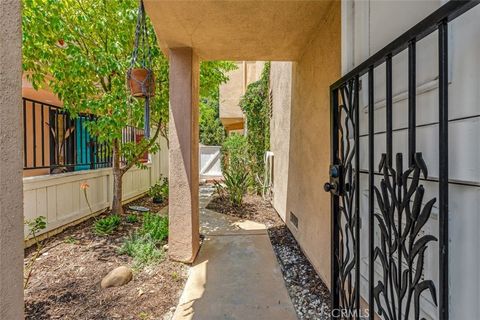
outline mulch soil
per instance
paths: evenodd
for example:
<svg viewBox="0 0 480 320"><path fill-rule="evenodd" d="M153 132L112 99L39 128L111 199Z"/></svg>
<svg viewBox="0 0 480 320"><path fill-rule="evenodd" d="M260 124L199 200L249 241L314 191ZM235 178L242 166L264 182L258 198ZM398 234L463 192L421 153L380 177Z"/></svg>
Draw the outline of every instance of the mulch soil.
<svg viewBox="0 0 480 320"><path fill-rule="evenodd" d="M69 228L57 235L45 240L42 253L35 265L29 285L25 292L25 318L34 320L57 319L168 319L175 308L187 277L188 266L183 264L166 259L159 264L134 271L133 280L122 287L102 289L100 283L103 277L114 268L123 265L132 265L132 259L125 255L119 255L118 250L127 236L140 226L141 222L130 224L122 216L122 222L118 230L111 235L103 237L95 235L92 231L92 225L96 220L109 214L106 212L101 215ZM133 212L127 206L134 205L144 206L156 213L167 204L154 204L147 196L125 206L125 215ZM32 247L25 250L25 266L34 252L34 251Z"/></svg>
<svg viewBox="0 0 480 320"><path fill-rule="evenodd" d="M273 248L282 271L286 286L298 316L299 320L311 320L330 319L330 293L328 288L321 279L303 252L292 234L271 204L260 197L256 195L249 195L245 196L243 204L237 207L230 204L228 197L215 195L207 206L207 208L221 213L258 222L263 223L267 226L269 235Z"/></svg>
<svg viewBox="0 0 480 320"><path fill-rule="evenodd" d="M232 205L228 198L225 196L214 195L206 207L206 208L220 213L265 224L269 228L277 226L284 225L284 223L270 204L259 196L248 194L244 196L243 203L239 206Z"/></svg>

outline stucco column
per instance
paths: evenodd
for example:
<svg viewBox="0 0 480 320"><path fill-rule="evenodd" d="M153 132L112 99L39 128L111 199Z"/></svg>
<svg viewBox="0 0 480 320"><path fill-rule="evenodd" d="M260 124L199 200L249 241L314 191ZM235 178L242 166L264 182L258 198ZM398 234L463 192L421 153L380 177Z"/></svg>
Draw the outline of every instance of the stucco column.
<svg viewBox="0 0 480 320"><path fill-rule="evenodd" d="M21 110L22 103L21 92L21 1L15 0L2 0L0 14L0 150L0 319L23 319L23 185L22 174L23 160Z"/></svg>
<svg viewBox="0 0 480 320"><path fill-rule="evenodd" d="M199 136L199 60L191 48L171 49L169 53L170 64L169 79L170 89L169 156L169 254L172 259L184 262L191 262L195 259L199 246Z"/></svg>

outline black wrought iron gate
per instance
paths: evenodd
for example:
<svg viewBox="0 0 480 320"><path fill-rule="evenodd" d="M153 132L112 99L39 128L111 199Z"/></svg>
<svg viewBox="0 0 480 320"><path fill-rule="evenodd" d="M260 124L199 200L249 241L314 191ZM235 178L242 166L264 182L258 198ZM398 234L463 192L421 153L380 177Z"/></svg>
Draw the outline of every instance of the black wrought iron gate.
<svg viewBox="0 0 480 320"><path fill-rule="evenodd" d="M448 83L448 23L476 5L479 1L450 1L333 84L330 89L331 101L331 154L330 181L324 185L326 191L332 194L331 208L332 216L331 234L332 238L331 264L332 317L339 319L372 319L399 320L420 319L423 297L427 297L437 308L437 319L447 320L449 316L448 303ZM416 146L416 42L438 30L438 126L439 178L428 178L428 166ZM408 50L408 153L393 154L392 102L392 57L404 50ZM359 108L360 78L365 76L368 80L361 86L368 89L368 171L362 173L368 180L368 221L360 221L360 151ZM386 104L385 127L385 139L386 151L375 164L374 121L374 69L385 63ZM423 276L425 253L431 249L434 242L438 242L438 262L439 278L436 282ZM368 295L361 296L361 279L360 243L361 237L368 237ZM429 221L434 203L438 208L438 233L430 234L423 229ZM438 198L427 198L422 181L438 181ZM375 233L380 234L375 241Z"/></svg>

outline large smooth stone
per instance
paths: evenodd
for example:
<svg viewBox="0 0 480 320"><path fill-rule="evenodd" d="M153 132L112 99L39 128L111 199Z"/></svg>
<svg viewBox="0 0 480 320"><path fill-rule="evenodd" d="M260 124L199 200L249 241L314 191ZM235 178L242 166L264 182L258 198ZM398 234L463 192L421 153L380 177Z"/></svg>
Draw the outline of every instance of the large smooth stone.
<svg viewBox="0 0 480 320"><path fill-rule="evenodd" d="M121 266L116 268L110 272L103 278L101 282L101 288L117 287L122 286L126 284L132 280L133 276L133 274L132 269L126 266Z"/></svg>

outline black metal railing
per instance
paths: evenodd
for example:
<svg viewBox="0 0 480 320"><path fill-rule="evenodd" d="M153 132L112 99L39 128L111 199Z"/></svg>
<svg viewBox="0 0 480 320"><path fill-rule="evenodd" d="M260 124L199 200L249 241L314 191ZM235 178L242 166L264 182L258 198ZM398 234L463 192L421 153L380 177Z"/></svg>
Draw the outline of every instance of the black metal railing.
<svg viewBox="0 0 480 320"><path fill-rule="evenodd" d="M448 216L449 188L448 153L448 24L454 19L476 6L479 1L450 1L335 82L330 88L331 102L331 157L330 180L325 186L325 190L332 193L332 258L331 272L332 308L338 311L334 317L344 319L358 319L361 313L360 278L360 229L360 173L368 175L368 296L364 298L370 307L369 319L374 319L376 313L383 319L397 320L420 319L421 295L426 296L437 306L439 320L448 320L449 278L448 260L449 256L448 242L449 238ZM429 181L427 166L416 145L416 48L417 42L436 31L438 38L438 133L439 166L437 179L432 179L438 184L438 198L428 199L421 181ZM393 136L392 58L404 50L408 51L408 138L407 168L403 168L403 153L393 154ZM386 147L379 163L375 163L374 122L374 69L385 64L385 141ZM359 105L360 79L364 75L368 79L368 134L359 135ZM425 279L424 268L424 255L426 250L431 250L428 245L438 240L438 284L431 279ZM429 220L434 203L438 203L438 233L431 234L423 228ZM368 138L368 171L360 171L360 137ZM375 269L376 264L382 267L380 271ZM381 240L374 240L377 232Z"/></svg>
<svg viewBox="0 0 480 320"><path fill-rule="evenodd" d="M31 99L23 98L23 122L24 144L24 170L43 169L42 173L57 173L110 167L112 163L112 147L104 142L98 142L94 136L90 135L85 124L90 121L95 121L95 116L88 114L81 114L73 119L66 110L60 107ZM128 126L122 130L122 142L138 142L143 136L143 130Z"/></svg>

